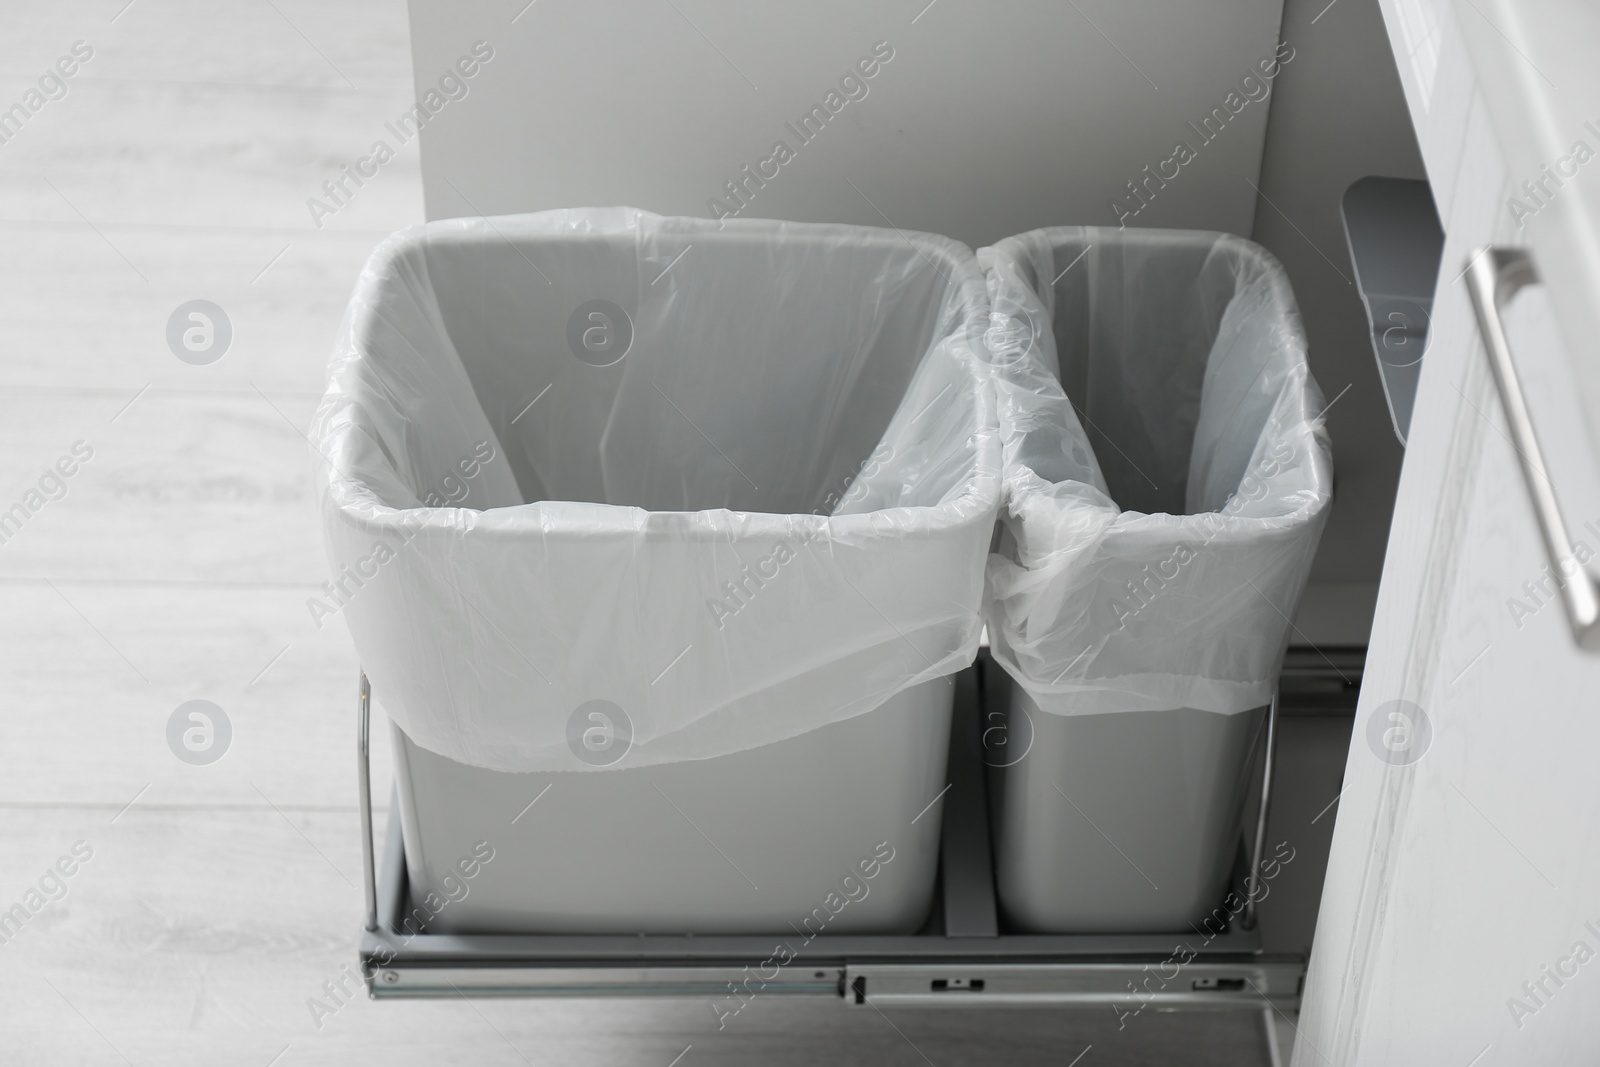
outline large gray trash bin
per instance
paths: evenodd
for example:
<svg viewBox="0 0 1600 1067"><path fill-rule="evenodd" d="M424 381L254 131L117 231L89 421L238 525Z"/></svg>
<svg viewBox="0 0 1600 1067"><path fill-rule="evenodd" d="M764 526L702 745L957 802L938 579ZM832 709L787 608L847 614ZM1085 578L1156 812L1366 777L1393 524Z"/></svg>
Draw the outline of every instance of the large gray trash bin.
<svg viewBox="0 0 1600 1067"><path fill-rule="evenodd" d="M982 575L999 499L999 435L980 350L988 299L973 253L947 238L851 226L671 219L619 207L432 223L395 235L375 251L353 296L313 435L325 530L346 620L379 703L393 721L410 888L434 931L784 933L825 923L829 932L914 930L929 907L938 847L938 819L913 820L941 791L953 674L971 662L978 644Z"/></svg>
<svg viewBox="0 0 1600 1067"><path fill-rule="evenodd" d="M989 695L1008 715L1009 765L997 768L997 888L1007 920L1021 929L1061 932L1185 930L1220 902L1238 836L1245 772L1331 499L1331 461L1297 312L1283 269L1258 246L1236 237L1198 232L1067 228L1032 231L981 251L995 312L987 340L999 384L1005 484L1001 539L990 559L986 618L995 659L1004 669Z"/></svg>

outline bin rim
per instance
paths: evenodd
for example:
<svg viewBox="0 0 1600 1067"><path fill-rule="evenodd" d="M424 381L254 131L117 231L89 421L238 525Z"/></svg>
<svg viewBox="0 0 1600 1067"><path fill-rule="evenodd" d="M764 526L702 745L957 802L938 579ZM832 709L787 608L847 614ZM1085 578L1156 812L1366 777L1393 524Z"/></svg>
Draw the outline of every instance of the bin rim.
<svg viewBox="0 0 1600 1067"><path fill-rule="evenodd" d="M343 385L344 373L332 372L314 420L311 438L324 488L346 523L372 534L470 529L476 535L525 535L530 525L538 526L545 541L609 538L722 542L736 529L747 537L784 537L807 531L820 540L857 543L879 537L930 539L993 520L1002 498L1000 435L994 388L984 357L981 334L988 321L988 291L971 248L945 235L883 227L740 217L721 220L661 215L631 206L562 209L491 216L462 216L413 224L390 233L375 246L361 269L333 352L350 363L370 358L360 341L388 267L406 257L424 254L432 243L508 244L518 237L538 241L622 240L650 225L660 233L693 235L695 242L729 245L770 242L775 234L802 244L835 243L842 237L888 249L906 246L939 275L965 311L965 321L944 339L971 368L979 418L972 427L974 466L962 484L937 505L897 506L841 515L714 508L668 511L590 501L547 499L487 509L386 504L366 481L341 469L361 430L350 416L362 399ZM553 526L546 510L593 510L589 522L562 515Z"/></svg>
<svg viewBox="0 0 1600 1067"><path fill-rule="evenodd" d="M1320 412L1298 411L1293 414L1307 426L1315 491L1295 496L1295 507L1270 513L1228 514L1229 502L1209 511L1149 512L1124 508L1100 488L1078 479L1050 482L1025 464L1008 465L1003 471L1003 507L1012 508L1012 498L1046 493L1055 486L1080 486L1091 503L1114 511L1116 535L1133 538L1145 533L1157 539L1162 521L1172 519L1222 523L1206 544L1253 541L1289 526L1315 520L1331 506L1333 488L1332 467L1318 438L1324 434L1326 404ZM1281 312L1281 326L1292 334L1292 343L1304 354L1308 346L1298 306L1285 267L1267 248L1249 239L1225 231L1173 228L1058 225L1033 229L1004 238L978 250L977 259L987 276L1001 256L1016 266L1027 263L1023 254L1029 240L1043 240L1053 249L1072 240L1129 247L1179 244L1224 251L1241 267L1251 271L1269 286L1274 303ZM1307 361L1302 361L1302 371L1314 395L1319 395ZM1000 412L1002 442L1008 436L1003 403Z"/></svg>

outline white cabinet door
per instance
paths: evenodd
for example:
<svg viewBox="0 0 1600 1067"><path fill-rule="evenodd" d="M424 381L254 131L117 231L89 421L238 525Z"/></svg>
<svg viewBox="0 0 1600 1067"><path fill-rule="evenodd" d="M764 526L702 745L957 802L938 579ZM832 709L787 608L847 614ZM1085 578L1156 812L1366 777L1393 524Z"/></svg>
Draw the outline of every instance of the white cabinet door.
<svg viewBox="0 0 1600 1067"><path fill-rule="evenodd" d="M1432 177L1451 192L1442 204L1447 240L1434 320L1405 461L1293 1060L1296 1067L1330 1064L1467 1067L1593 1062L1600 1053L1600 683L1600 657L1578 650L1560 602L1460 272L1472 250L1487 243L1517 244L1507 198L1524 176L1508 174L1480 98L1473 89L1455 167ZM1600 548L1600 477L1584 427L1572 369L1547 297L1537 288L1518 296L1507 313L1508 333L1580 559ZM1434 155L1430 172L1449 166Z"/></svg>

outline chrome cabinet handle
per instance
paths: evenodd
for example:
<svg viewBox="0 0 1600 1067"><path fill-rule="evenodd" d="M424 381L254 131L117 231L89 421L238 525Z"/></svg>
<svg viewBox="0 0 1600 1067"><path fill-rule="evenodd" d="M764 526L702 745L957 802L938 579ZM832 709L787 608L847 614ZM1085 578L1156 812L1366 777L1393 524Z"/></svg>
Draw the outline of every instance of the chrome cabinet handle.
<svg viewBox="0 0 1600 1067"><path fill-rule="evenodd" d="M1577 644L1587 652L1600 653L1600 582L1577 561L1537 438L1500 315L1502 305L1523 288L1540 280L1531 258L1526 250L1485 246L1472 256L1465 273L1467 286L1525 482L1550 562L1562 579L1562 600Z"/></svg>

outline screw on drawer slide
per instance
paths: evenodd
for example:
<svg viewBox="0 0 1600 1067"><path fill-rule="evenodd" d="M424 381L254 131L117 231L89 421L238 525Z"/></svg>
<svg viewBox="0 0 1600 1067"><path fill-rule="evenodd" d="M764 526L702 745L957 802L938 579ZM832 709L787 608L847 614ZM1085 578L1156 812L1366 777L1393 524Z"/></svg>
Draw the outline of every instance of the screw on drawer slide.
<svg viewBox="0 0 1600 1067"><path fill-rule="evenodd" d="M1243 992L1246 987L1246 980L1242 978L1220 977L1207 977L1194 980L1191 987L1196 991Z"/></svg>

